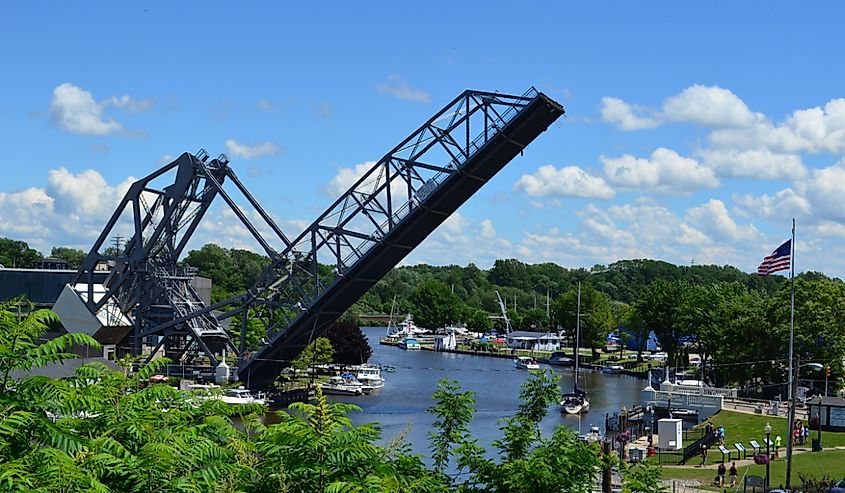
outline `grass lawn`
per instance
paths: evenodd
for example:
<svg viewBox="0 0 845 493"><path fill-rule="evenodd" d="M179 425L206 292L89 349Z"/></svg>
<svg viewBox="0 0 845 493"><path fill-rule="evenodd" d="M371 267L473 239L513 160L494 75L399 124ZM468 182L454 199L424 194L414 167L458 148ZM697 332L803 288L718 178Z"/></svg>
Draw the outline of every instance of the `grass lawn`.
<svg viewBox="0 0 845 493"><path fill-rule="evenodd" d="M793 455L793 485L800 484L800 474L821 477L826 475L837 480L845 478L845 450L829 450L818 453L806 452ZM713 463L702 467L687 467L663 466L663 478L668 479L694 479L699 481L704 488L710 485L716 474L717 464ZM786 460L782 457L770 464L770 483L773 487L785 483ZM745 474L765 477L765 465L752 465L738 467L740 480ZM721 491L721 489L713 487L712 491Z"/></svg>
<svg viewBox="0 0 845 493"><path fill-rule="evenodd" d="M755 440L765 447L763 430L767 421L772 427L771 438L773 442L778 434L783 438L782 455L786 445L787 430L785 418L766 416L723 410L710 418L715 427L721 425L725 427L726 441L726 446L733 449L733 444L737 442L743 443L747 447L750 440ZM822 432L822 441L823 447L845 446L845 432ZM811 438L817 438L817 432L811 430Z"/></svg>

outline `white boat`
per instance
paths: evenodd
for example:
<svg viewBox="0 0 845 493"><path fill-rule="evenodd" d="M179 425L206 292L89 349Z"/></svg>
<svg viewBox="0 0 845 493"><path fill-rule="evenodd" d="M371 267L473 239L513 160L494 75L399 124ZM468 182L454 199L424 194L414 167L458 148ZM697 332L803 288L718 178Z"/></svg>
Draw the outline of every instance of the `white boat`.
<svg viewBox="0 0 845 493"><path fill-rule="evenodd" d="M576 392L568 394L564 394L560 403L561 410L569 414L579 414L588 412L590 408L590 403L583 391L576 389Z"/></svg>
<svg viewBox="0 0 845 493"><path fill-rule="evenodd" d="M515 365L517 369L536 370L540 368L538 362L533 358L525 356L518 356L513 360Z"/></svg>
<svg viewBox="0 0 845 493"><path fill-rule="evenodd" d="M379 366L367 364L364 364L353 367L353 370L356 374L356 378L366 387L368 387L372 390L379 390L383 388L385 384L385 378L381 376L381 369Z"/></svg>
<svg viewBox="0 0 845 493"><path fill-rule="evenodd" d="M321 388L324 394L331 395L363 395L365 392L364 385L359 381L351 373L347 373L340 376L333 376L327 381L321 384Z"/></svg>
<svg viewBox="0 0 845 493"><path fill-rule="evenodd" d="M398 344L402 349L409 350L420 350L421 346L417 339L412 337L406 337Z"/></svg>
<svg viewBox="0 0 845 493"><path fill-rule="evenodd" d="M412 314L407 314L404 321L394 325L391 314L391 319L388 324L387 335L389 337L412 337L417 335L430 333L430 331L418 327L414 324Z"/></svg>
<svg viewBox="0 0 845 493"><path fill-rule="evenodd" d="M570 414L579 414L589 412L590 404L585 391L578 388L579 362L580 350L580 319L581 315L580 310L581 286L579 281L578 286L577 308L576 315L576 342L574 350L575 354L573 393L568 394L564 394L560 403L561 411Z"/></svg>
<svg viewBox="0 0 845 493"><path fill-rule="evenodd" d="M266 405L267 403L262 393L258 393L255 397L248 389L242 388L235 389L226 389L220 399L224 402L231 405L244 404L255 404Z"/></svg>
<svg viewBox="0 0 845 493"><path fill-rule="evenodd" d="M190 384L189 389L195 393L199 399L206 400L219 400L229 405L246 404L255 404L266 405L267 401L264 395L259 392L257 396L253 396L249 390L242 387L223 390L219 385L211 384Z"/></svg>
<svg viewBox="0 0 845 493"><path fill-rule="evenodd" d="M590 425L588 432L580 437L584 441L590 443L600 442L604 439L604 435L600 431L599 427L595 425Z"/></svg>

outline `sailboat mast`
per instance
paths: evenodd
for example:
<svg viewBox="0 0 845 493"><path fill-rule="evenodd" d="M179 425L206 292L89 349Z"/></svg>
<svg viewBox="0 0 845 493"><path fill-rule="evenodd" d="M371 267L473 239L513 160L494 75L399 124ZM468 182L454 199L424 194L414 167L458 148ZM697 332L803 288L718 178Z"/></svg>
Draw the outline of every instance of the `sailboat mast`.
<svg viewBox="0 0 845 493"><path fill-rule="evenodd" d="M581 284L579 280L578 285L577 300L576 323L576 333L575 356L574 381L574 386L576 393L577 391L579 364L580 342L580 313L581 291Z"/></svg>

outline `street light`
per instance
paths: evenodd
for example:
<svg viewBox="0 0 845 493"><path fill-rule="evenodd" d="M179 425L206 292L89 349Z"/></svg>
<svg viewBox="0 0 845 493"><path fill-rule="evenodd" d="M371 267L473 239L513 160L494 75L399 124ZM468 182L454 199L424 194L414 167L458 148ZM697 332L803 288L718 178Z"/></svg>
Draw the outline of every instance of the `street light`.
<svg viewBox="0 0 845 493"><path fill-rule="evenodd" d="M790 377L791 394L789 397L789 406L787 430L786 465L786 487L791 489L791 476L792 462L793 442L795 427L795 412L797 396L797 387L799 376L799 370L803 367L807 367L819 370L825 368L822 364L814 362L800 364L800 358L796 358L796 364L794 367L794 372Z"/></svg>
<svg viewBox="0 0 845 493"><path fill-rule="evenodd" d="M770 436L772 428L768 421L764 427L764 431L766 435L766 449L767 453L766 462L766 475L764 491L769 492L770 476L770 468L769 463L771 458L770 453Z"/></svg>

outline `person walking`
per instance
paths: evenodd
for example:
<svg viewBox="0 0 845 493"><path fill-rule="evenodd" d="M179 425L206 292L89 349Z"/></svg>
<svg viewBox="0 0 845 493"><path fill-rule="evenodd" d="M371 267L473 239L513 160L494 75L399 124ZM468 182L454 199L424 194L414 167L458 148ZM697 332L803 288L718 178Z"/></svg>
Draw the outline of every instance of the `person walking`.
<svg viewBox="0 0 845 493"><path fill-rule="evenodd" d="M718 428L718 437L720 445L724 446L725 444L725 431L724 426L720 425Z"/></svg>
<svg viewBox="0 0 845 493"><path fill-rule="evenodd" d="M730 469L729 468L730 485L731 489L736 487L737 478L738 474L737 469L735 465L735 462L732 462L732 465Z"/></svg>
<svg viewBox="0 0 845 493"><path fill-rule="evenodd" d="M717 469L718 486L723 487L725 482L725 478L726 468L724 464L725 463L720 463Z"/></svg>
<svg viewBox="0 0 845 493"><path fill-rule="evenodd" d="M803 427L803 441L805 445L808 443L809 439L810 431L809 427L806 423Z"/></svg>
<svg viewBox="0 0 845 493"><path fill-rule="evenodd" d="M782 443L782 439L780 435L776 435L774 442L775 454L775 458L779 458L779 447L780 449Z"/></svg>
<svg viewBox="0 0 845 493"><path fill-rule="evenodd" d="M706 464L707 454L707 445L703 444L702 443L700 452L701 458L701 462L699 465L701 466Z"/></svg>

